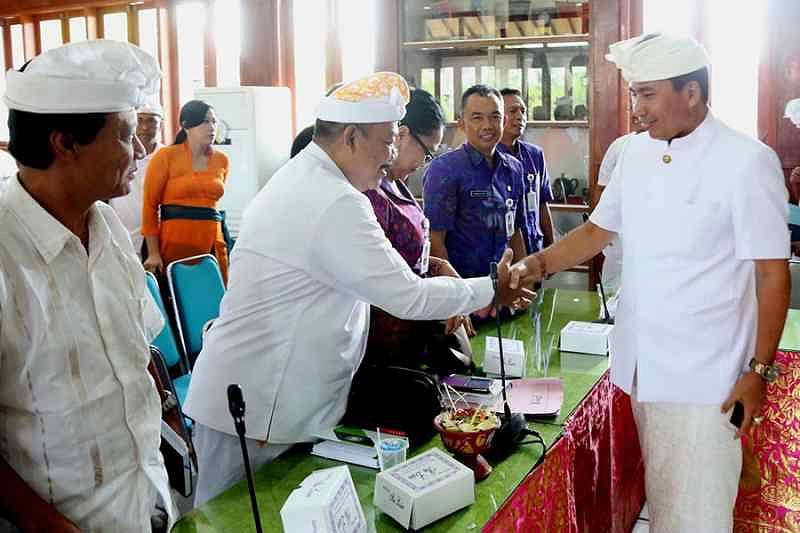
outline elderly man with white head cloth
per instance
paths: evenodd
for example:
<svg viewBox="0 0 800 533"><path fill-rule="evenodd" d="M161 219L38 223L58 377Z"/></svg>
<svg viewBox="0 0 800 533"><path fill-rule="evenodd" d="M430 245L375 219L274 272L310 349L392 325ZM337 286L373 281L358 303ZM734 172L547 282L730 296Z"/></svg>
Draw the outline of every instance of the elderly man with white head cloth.
<svg viewBox="0 0 800 533"><path fill-rule="evenodd" d="M144 104L137 109L137 127L136 134L144 148L145 155L138 164L134 179L130 185L130 192L126 195L113 199L109 202L126 228L129 232L135 251L140 254L144 238L141 233L142 221L144 180L149 162L157 151L163 146L160 142L159 138L163 116L163 110L158 102L152 101Z"/></svg>
<svg viewBox="0 0 800 533"><path fill-rule="evenodd" d="M23 531L68 531L139 532L151 530L151 516L173 514L167 476L160 451L161 404L148 370L149 343L164 324L144 285L144 272L122 224L109 206L99 201L127 194L143 149L135 136L137 107L158 90L160 73L154 58L132 45L111 41L94 41L72 44L43 53L17 71L8 71L5 101L9 108L10 151L20 168L0 199L0 480L0 513Z"/></svg>
<svg viewBox="0 0 800 533"><path fill-rule="evenodd" d="M392 73L378 73L348 84L321 100L312 143L280 169L249 205L232 258L229 287L194 368L185 410L197 423L195 437L200 472L195 503L202 503L244 477L239 444L228 408L225 389L231 383L240 383L247 407L246 428L250 453L256 467L268 462L295 443L311 441L315 433L335 427L343 415L352 379L365 352L371 304L403 319L443 319L487 307L493 298L491 279L419 278L392 246L382 230L363 191L377 187L395 155L399 121L404 115L410 92L404 78ZM530 292L507 290L510 249L500 265L498 301L507 306L517 297L530 297Z"/></svg>
<svg viewBox="0 0 800 533"><path fill-rule="evenodd" d="M787 194L779 161L772 149L732 129L715 117L708 106L708 59L703 48L692 39L650 34L612 45L607 58L616 63L628 81L635 116L649 131L630 139L618 161L609 184L590 220L557 244L512 267L512 281L518 277L530 281L575 265L597 254L618 233L623 235L622 297L617 312L611 364L613 382L631 396L644 459L651 532L730 532L742 460L741 445L729 411L737 404L743 406L740 434L761 421L760 408L767 383L778 377L773 362L789 302Z"/></svg>

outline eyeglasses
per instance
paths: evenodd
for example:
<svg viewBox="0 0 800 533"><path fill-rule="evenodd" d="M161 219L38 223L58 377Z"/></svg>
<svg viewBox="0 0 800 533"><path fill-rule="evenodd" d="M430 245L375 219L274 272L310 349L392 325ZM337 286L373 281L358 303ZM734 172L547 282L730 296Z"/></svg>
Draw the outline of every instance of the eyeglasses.
<svg viewBox="0 0 800 533"><path fill-rule="evenodd" d="M425 154L424 161L425 164L429 163L434 159L434 154L430 150L423 142L420 138L409 129L409 133L417 142L423 150Z"/></svg>

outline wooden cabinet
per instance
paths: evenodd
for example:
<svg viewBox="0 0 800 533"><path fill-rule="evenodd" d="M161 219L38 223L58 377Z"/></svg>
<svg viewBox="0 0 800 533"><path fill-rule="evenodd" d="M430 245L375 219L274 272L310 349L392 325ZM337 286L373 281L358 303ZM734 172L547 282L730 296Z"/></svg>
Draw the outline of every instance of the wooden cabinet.
<svg viewBox="0 0 800 533"><path fill-rule="evenodd" d="M512 87L521 90L528 106L528 126L524 138L543 147L552 179L578 180L577 193L588 203L602 157L612 140L628 131L627 89L615 66L604 59L609 44L641 32L641 0L402 0L398 2L380 2L379 15L387 33L378 47L378 69L400 71L412 85L428 90L440 100L449 123L445 140L445 150L462 144L463 136L455 125L461 109L460 97L464 90L475 83L485 83L499 88ZM413 191L420 186L418 176L409 183Z"/></svg>

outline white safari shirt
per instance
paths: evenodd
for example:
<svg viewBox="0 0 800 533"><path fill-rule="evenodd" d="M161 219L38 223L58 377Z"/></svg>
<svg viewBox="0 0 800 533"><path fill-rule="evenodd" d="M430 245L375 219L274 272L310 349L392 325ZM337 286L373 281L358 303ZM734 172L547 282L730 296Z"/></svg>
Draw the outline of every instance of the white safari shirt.
<svg viewBox="0 0 800 533"><path fill-rule="evenodd" d="M150 530L150 517L159 498L172 510L167 477L159 449L161 405L153 382L146 369L149 359L148 343L164 324L145 288L143 269L134 254L127 233L109 206L97 202L90 211L88 256L80 240L43 209L13 177L0 200L0 400L0 455L41 498L86 531L139 532Z"/></svg>
<svg viewBox="0 0 800 533"><path fill-rule="evenodd" d="M414 273L384 235L367 197L354 188L326 153L314 142L280 169L254 199L244 214L242 229L233 252L228 290L221 303L220 316L210 329L192 375L185 411L195 420L218 431L235 434L226 396L227 385L240 383L246 405L246 436L278 444L309 441L314 433L333 427L343 416L352 378L364 354L369 326L369 304L374 304L401 319L441 319L482 308L491 302L493 291L489 277L466 280L442 277L423 279Z"/></svg>
<svg viewBox="0 0 800 533"><path fill-rule="evenodd" d="M614 383L629 393L636 375L638 400L720 405L754 354L757 323L755 260L788 258L789 250L787 219L787 193L779 160L769 147L726 126L710 113L693 132L670 143L653 139L647 133L631 137L598 206L589 219L599 227L623 234L623 295L617 313L613 337L612 376Z"/></svg>

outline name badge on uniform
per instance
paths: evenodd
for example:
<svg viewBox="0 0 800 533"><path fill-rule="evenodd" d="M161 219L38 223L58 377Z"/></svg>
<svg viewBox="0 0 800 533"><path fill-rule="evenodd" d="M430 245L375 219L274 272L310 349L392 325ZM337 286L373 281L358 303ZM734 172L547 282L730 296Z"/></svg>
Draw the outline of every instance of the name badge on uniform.
<svg viewBox="0 0 800 533"><path fill-rule="evenodd" d="M527 212L534 212L538 206L538 185L537 187L538 181L537 177L533 173L529 173L527 177L529 184L529 189L526 196Z"/></svg>
<svg viewBox="0 0 800 533"><path fill-rule="evenodd" d="M488 190L472 189L474 190L470 190L470 197L473 198L489 198L490 194L489 190Z"/></svg>
<svg viewBox="0 0 800 533"><path fill-rule="evenodd" d="M419 263L419 271L420 275L425 275L429 268L429 261L431 245L430 237L429 222L427 218L423 218L422 224L424 241Z"/></svg>
<svg viewBox="0 0 800 533"><path fill-rule="evenodd" d="M505 216L505 222L507 240L513 237L515 229L514 225L515 219L515 214L514 203L512 199L507 199L506 204L507 210Z"/></svg>

